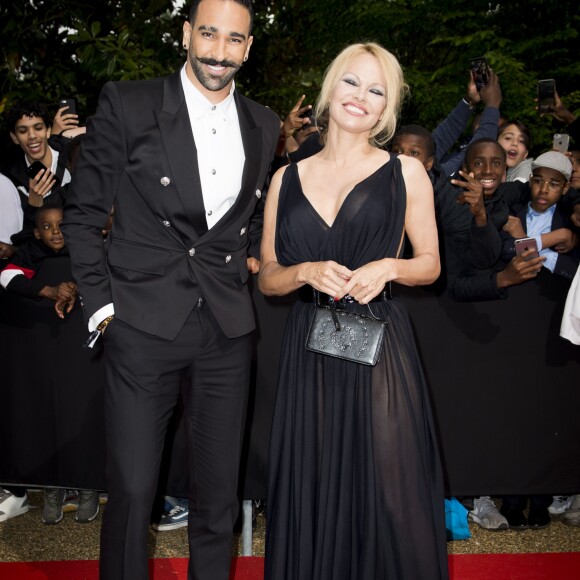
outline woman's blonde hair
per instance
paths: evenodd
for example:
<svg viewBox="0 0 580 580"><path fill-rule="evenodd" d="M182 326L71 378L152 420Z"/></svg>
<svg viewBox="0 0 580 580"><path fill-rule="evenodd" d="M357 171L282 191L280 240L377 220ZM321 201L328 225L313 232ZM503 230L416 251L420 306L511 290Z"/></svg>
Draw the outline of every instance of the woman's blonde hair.
<svg viewBox="0 0 580 580"><path fill-rule="evenodd" d="M343 49L326 70L321 90L315 108L315 115L318 125L322 127L328 126L330 100L334 89L347 68L354 58L364 54L369 54L377 58L385 78L386 84L386 106L379 121L371 131L369 141L373 146L381 147L391 139L395 132L397 122L403 99L408 90L401 67L395 56L377 43L369 42L353 44ZM322 132L322 138L326 140L326 128Z"/></svg>

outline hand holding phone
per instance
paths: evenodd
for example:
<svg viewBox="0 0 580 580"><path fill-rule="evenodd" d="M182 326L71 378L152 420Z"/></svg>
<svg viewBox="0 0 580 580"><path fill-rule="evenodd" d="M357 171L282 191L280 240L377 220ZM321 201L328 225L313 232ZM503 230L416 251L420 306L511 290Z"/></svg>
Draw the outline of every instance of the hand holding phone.
<svg viewBox="0 0 580 580"><path fill-rule="evenodd" d="M514 243L516 256L521 256L526 252L531 251L522 259L526 262L539 257L536 240L533 238L528 237L524 238L516 239Z"/></svg>
<svg viewBox="0 0 580 580"><path fill-rule="evenodd" d="M76 103L75 99L59 99L58 109L64 108L66 107L64 114L77 114L76 107Z"/></svg>
<svg viewBox="0 0 580 580"><path fill-rule="evenodd" d="M554 79L539 80L537 86L537 93L538 109L539 113L547 113L551 112L556 103L555 96L556 92L555 81Z"/></svg>
<svg viewBox="0 0 580 580"><path fill-rule="evenodd" d="M482 87L487 85L489 81L489 68L485 57L478 57L470 60L470 68L472 76L476 86L477 90L480 91Z"/></svg>
<svg viewBox="0 0 580 580"><path fill-rule="evenodd" d="M557 134L559 133L553 135L553 150L566 154L568 150L570 138L568 134Z"/></svg>
<svg viewBox="0 0 580 580"><path fill-rule="evenodd" d="M40 172L47 169L43 163L39 161L34 161L26 170L26 174L30 179L34 180Z"/></svg>
<svg viewBox="0 0 580 580"><path fill-rule="evenodd" d="M55 184L58 185L60 184L60 180L56 176L50 172L42 162L38 161L35 161L27 168L26 173L31 180L35 180L38 175L41 171L46 170L47 173L42 174L39 178L39 181L48 175L50 176L50 180L54 180Z"/></svg>
<svg viewBox="0 0 580 580"><path fill-rule="evenodd" d="M35 161L27 168L26 172L29 179L28 186L29 200L29 204L33 206L38 206L42 205L42 198L50 192L54 186L58 185L61 182L39 161Z"/></svg>

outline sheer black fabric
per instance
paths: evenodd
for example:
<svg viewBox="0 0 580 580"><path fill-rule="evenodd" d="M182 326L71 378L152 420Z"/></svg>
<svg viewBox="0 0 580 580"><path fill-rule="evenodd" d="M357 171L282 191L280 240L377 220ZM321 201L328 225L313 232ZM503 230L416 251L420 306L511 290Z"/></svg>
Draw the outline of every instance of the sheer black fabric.
<svg viewBox="0 0 580 580"><path fill-rule="evenodd" d="M270 447L266 558L266 580L422 580L447 578L447 567L442 478L426 387L409 320L402 301L396 299L371 305L374 314L390 321L380 361L374 368L307 352L304 346L315 305L298 302L289 315L282 351L278 388ZM277 217L276 252L281 265L333 259L353 270L371 261L397 256L403 234L406 194L399 161L395 157L356 186L347 197L331 228L322 220L302 192L296 165L289 166L283 178ZM367 307L354 303L347 308L369 314Z"/></svg>

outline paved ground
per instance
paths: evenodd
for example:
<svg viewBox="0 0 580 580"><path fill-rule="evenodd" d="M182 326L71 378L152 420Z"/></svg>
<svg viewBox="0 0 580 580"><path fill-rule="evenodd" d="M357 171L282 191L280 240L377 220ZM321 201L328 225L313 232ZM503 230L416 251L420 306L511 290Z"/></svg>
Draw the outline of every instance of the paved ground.
<svg viewBox="0 0 580 580"><path fill-rule="evenodd" d="M0 561L24 561L80 559L97 559L101 514L93 523L81 524L74 522L74 513L66 513L63 521L56 526L48 526L41 523L40 509L42 504L42 492L31 492L29 497L32 508L27 514L0 524ZM448 543L449 553L455 554L580 551L580 528L567 527L556 517L552 524L544 530L490 532L470 523L472 539ZM150 533L150 555L156 557L187 557L187 542L186 527L170 532ZM265 523L261 514L257 519L254 529L254 555L263 556ZM234 552L240 553L239 537L235 538Z"/></svg>

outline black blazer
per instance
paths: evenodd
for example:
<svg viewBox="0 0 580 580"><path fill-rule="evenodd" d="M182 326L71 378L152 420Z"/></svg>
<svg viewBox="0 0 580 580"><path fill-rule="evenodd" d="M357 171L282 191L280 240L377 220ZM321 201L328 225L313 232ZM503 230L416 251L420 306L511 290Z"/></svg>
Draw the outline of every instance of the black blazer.
<svg viewBox="0 0 580 580"><path fill-rule="evenodd" d="M234 92L246 158L241 190L235 204L211 230L207 231L195 145L179 72L167 77L153 80L107 83L102 90L96 114L89 121L67 200L63 229L72 258L73 270L87 319L107 303L114 303L116 317L138 329L165 339L174 339L199 298L206 300L223 332L231 338L251 332L255 326L250 297L246 287L250 221L261 198L279 134L279 121L274 112ZM101 233L113 203L115 207L113 227L105 246Z"/></svg>

